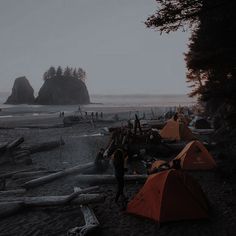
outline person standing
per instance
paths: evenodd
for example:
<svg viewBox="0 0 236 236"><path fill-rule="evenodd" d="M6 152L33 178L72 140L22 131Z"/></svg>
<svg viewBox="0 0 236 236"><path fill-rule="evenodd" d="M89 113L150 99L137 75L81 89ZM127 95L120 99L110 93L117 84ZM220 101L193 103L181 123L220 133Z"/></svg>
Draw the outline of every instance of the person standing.
<svg viewBox="0 0 236 236"><path fill-rule="evenodd" d="M119 149L116 149L114 153L112 158L113 158L114 173L116 178L117 184L117 192L115 198L115 202L118 203L119 197L122 196L123 203L125 201L124 190L124 180L125 166L125 162L124 153L122 149L118 148Z"/></svg>

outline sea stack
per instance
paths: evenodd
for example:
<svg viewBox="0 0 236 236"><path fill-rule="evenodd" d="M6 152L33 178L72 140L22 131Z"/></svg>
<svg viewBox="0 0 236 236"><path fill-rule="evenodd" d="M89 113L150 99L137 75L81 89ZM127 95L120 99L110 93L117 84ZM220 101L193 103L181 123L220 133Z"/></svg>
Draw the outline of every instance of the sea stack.
<svg viewBox="0 0 236 236"><path fill-rule="evenodd" d="M90 103L90 99L89 94L87 88L85 84L82 80L75 78L70 77L68 78L62 76L60 77L56 77L48 79L46 79L43 85L39 91L38 96L36 99L36 103L38 104L45 105L65 105L82 104L86 104Z"/></svg>
<svg viewBox="0 0 236 236"><path fill-rule="evenodd" d="M34 96L34 91L32 87L29 82L25 76L21 77L16 78L13 86L11 95L8 98L5 103L8 104L33 104L35 99Z"/></svg>

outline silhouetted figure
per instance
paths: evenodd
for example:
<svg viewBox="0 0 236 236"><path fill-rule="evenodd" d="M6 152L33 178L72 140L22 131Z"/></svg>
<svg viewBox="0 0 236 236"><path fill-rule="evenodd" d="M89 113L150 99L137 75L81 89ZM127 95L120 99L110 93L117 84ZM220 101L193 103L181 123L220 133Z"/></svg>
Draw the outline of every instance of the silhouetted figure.
<svg viewBox="0 0 236 236"><path fill-rule="evenodd" d="M95 113L96 120L98 120L98 112Z"/></svg>
<svg viewBox="0 0 236 236"><path fill-rule="evenodd" d="M113 162L115 175L117 182L117 192L115 198L115 202L118 203L119 197L122 196L123 198L123 200L125 200L124 191L123 193L124 185L124 176L125 170L124 166L125 162L124 153L122 149L118 148L119 149L116 149L113 155Z"/></svg>
<svg viewBox="0 0 236 236"><path fill-rule="evenodd" d="M172 167L174 169L181 169L181 164L179 159L175 159L177 160L173 160Z"/></svg>
<svg viewBox="0 0 236 236"><path fill-rule="evenodd" d="M178 119L178 113L175 113L173 117L173 118L176 122Z"/></svg>
<svg viewBox="0 0 236 236"><path fill-rule="evenodd" d="M101 148L96 157L95 162L95 167L97 171L97 172L102 173L104 168L103 167L103 162L104 158L103 155L105 150L103 149L105 148Z"/></svg>
<svg viewBox="0 0 236 236"><path fill-rule="evenodd" d="M103 112L101 112L100 115L101 119L103 119Z"/></svg>

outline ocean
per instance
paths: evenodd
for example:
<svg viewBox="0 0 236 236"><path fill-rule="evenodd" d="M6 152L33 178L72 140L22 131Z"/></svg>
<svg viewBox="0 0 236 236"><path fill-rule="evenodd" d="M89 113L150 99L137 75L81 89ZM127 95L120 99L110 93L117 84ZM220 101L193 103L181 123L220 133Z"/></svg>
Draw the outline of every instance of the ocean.
<svg viewBox="0 0 236 236"><path fill-rule="evenodd" d="M23 115L31 115L35 116L45 114L53 114L62 111L69 113L77 111L79 107L83 110L90 112L95 111L99 111L108 112L110 108L114 111L116 109L120 111L129 111L153 109L156 110L159 108L166 110L173 107L184 106L190 106L194 105L196 101L192 98L190 98L186 95L122 95L91 95L91 104L87 105L70 105L56 106L52 105L48 106L44 105L28 105L24 104L18 105L14 105L2 104L6 101L8 94L6 93L0 93L0 110L1 108L0 117Z"/></svg>

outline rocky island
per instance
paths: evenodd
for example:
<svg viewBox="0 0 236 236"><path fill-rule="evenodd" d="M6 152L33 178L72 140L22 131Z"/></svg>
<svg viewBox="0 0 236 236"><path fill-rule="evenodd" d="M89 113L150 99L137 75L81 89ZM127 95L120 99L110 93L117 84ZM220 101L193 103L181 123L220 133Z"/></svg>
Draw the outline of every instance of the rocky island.
<svg viewBox="0 0 236 236"><path fill-rule="evenodd" d="M20 77L16 78L13 86L11 95L8 97L5 103L8 104L33 104L35 100L34 95L34 90L30 84L26 77L22 76L24 77Z"/></svg>
<svg viewBox="0 0 236 236"><path fill-rule="evenodd" d="M45 72L43 77L44 83L40 89L37 97L34 99L34 91L26 77L21 77L16 79L12 91L12 93L7 100L5 104L30 104L53 105L63 105L86 104L90 104L90 99L89 94L85 83L86 73L82 68L78 68L80 69L66 67L64 70L60 66L56 69L51 66L48 71Z"/></svg>

